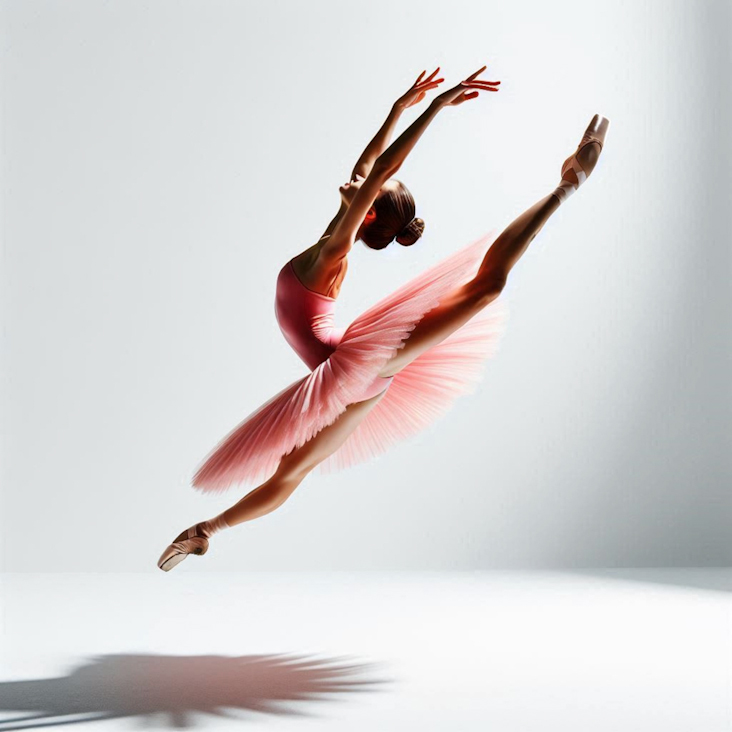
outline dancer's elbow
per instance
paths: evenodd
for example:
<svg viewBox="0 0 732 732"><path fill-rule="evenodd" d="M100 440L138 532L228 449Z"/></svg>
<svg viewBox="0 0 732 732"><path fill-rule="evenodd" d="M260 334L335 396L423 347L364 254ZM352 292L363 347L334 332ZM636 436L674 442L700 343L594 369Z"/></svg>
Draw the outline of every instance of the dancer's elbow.
<svg viewBox="0 0 732 732"><path fill-rule="evenodd" d="M389 178L399 170L400 164L395 161L392 156L388 156L388 151L379 156L374 163L370 175L379 175L385 180Z"/></svg>

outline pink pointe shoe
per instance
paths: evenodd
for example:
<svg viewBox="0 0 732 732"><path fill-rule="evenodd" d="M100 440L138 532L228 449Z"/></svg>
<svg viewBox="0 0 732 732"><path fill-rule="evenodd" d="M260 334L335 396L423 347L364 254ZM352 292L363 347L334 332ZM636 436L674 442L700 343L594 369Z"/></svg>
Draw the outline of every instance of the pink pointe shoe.
<svg viewBox="0 0 732 732"><path fill-rule="evenodd" d="M197 525L187 528L187 538L172 542L165 550L158 561L157 566L164 571L168 571L176 566L190 554L203 555L208 550L209 542L207 538L200 536L196 533Z"/></svg>
<svg viewBox="0 0 732 732"><path fill-rule="evenodd" d="M561 181L559 185L552 193L558 198L561 204L583 184L594 168L603 146L610 121L605 117L595 114L587 128L575 152L563 162L561 173ZM596 142L600 147L591 148L583 153L583 149Z"/></svg>

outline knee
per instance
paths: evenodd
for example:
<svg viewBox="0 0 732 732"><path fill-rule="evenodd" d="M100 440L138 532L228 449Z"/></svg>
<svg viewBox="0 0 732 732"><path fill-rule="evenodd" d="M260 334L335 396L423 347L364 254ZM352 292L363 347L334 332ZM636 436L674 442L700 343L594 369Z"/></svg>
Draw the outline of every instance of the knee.
<svg viewBox="0 0 732 732"><path fill-rule="evenodd" d="M275 510L285 503L302 481L304 475L301 475L278 470L268 481L256 490L258 494L256 502L261 515L269 513Z"/></svg>
<svg viewBox="0 0 732 732"><path fill-rule="evenodd" d="M300 454L297 450L283 457L282 456L274 477L277 481L292 487L293 490L307 475L316 466L308 461L307 456Z"/></svg>
<svg viewBox="0 0 732 732"><path fill-rule="evenodd" d="M478 310L482 308L499 297L505 286L507 279L506 275L500 274L492 273L473 279L468 285L466 297L471 306Z"/></svg>

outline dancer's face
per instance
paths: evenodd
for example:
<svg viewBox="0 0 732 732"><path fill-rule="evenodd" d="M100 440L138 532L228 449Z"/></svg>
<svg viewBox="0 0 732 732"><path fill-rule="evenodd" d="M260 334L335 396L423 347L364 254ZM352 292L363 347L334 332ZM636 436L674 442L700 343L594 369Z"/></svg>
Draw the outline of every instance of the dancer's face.
<svg viewBox="0 0 732 732"><path fill-rule="evenodd" d="M340 186L339 190L342 200L346 205L350 205L357 192L363 183L365 178L357 174L355 181L350 181ZM392 190L398 186L398 182L394 179L388 179L384 184L377 195L377 199L385 191Z"/></svg>

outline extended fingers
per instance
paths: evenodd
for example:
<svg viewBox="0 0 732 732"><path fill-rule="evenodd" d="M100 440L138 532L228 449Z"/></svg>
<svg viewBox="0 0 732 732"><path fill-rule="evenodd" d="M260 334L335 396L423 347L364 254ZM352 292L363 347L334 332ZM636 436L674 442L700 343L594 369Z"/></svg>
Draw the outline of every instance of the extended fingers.
<svg viewBox="0 0 732 732"><path fill-rule="evenodd" d="M488 67L485 65L482 67L467 78L467 81L471 81L475 79L478 75Z"/></svg>
<svg viewBox="0 0 732 732"><path fill-rule="evenodd" d="M430 88L434 88L444 81L444 78L440 78L435 80L431 82L426 81L416 87L414 87L423 90Z"/></svg>
<svg viewBox="0 0 732 732"><path fill-rule="evenodd" d="M491 91L495 92L500 90L497 87L502 83L498 81L477 80L476 77L488 67L485 65L479 69L468 77L465 81L460 82L460 86L477 90L468 94L464 94L463 99L471 99L478 96L478 90ZM413 86L412 91L420 93L420 100L426 90L435 88L446 79L442 78L434 79L441 67L437 67L427 78L423 79L426 70L422 71Z"/></svg>
<svg viewBox="0 0 732 732"><path fill-rule="evenodd" d="M483 67L469 76L463 83L467 83L474 82L477 76L484 71L487 67L485 64ZM493 81L479 80L475 83L482 83L494 85L500 84L500 81Z"/></svg>
<svg viewBox="0 0 732 732"><path fill-rule="evenodd" d="M500 85L500 81L495 82L479 81L465 81L461 83L462 85L471 88L476 88L493 91L499 91L490 87Z"/></svg>
<svg viewBox="0 0 732 732"><path fill-rule="evenodd" d="M440 67L437 67L433 73L428 77L427 78L423 83L430 82L435 75L438 71L439 71ZM427 70L423 70L415 82L415 86L419 85L420 79L422 79Z"/></svg>

